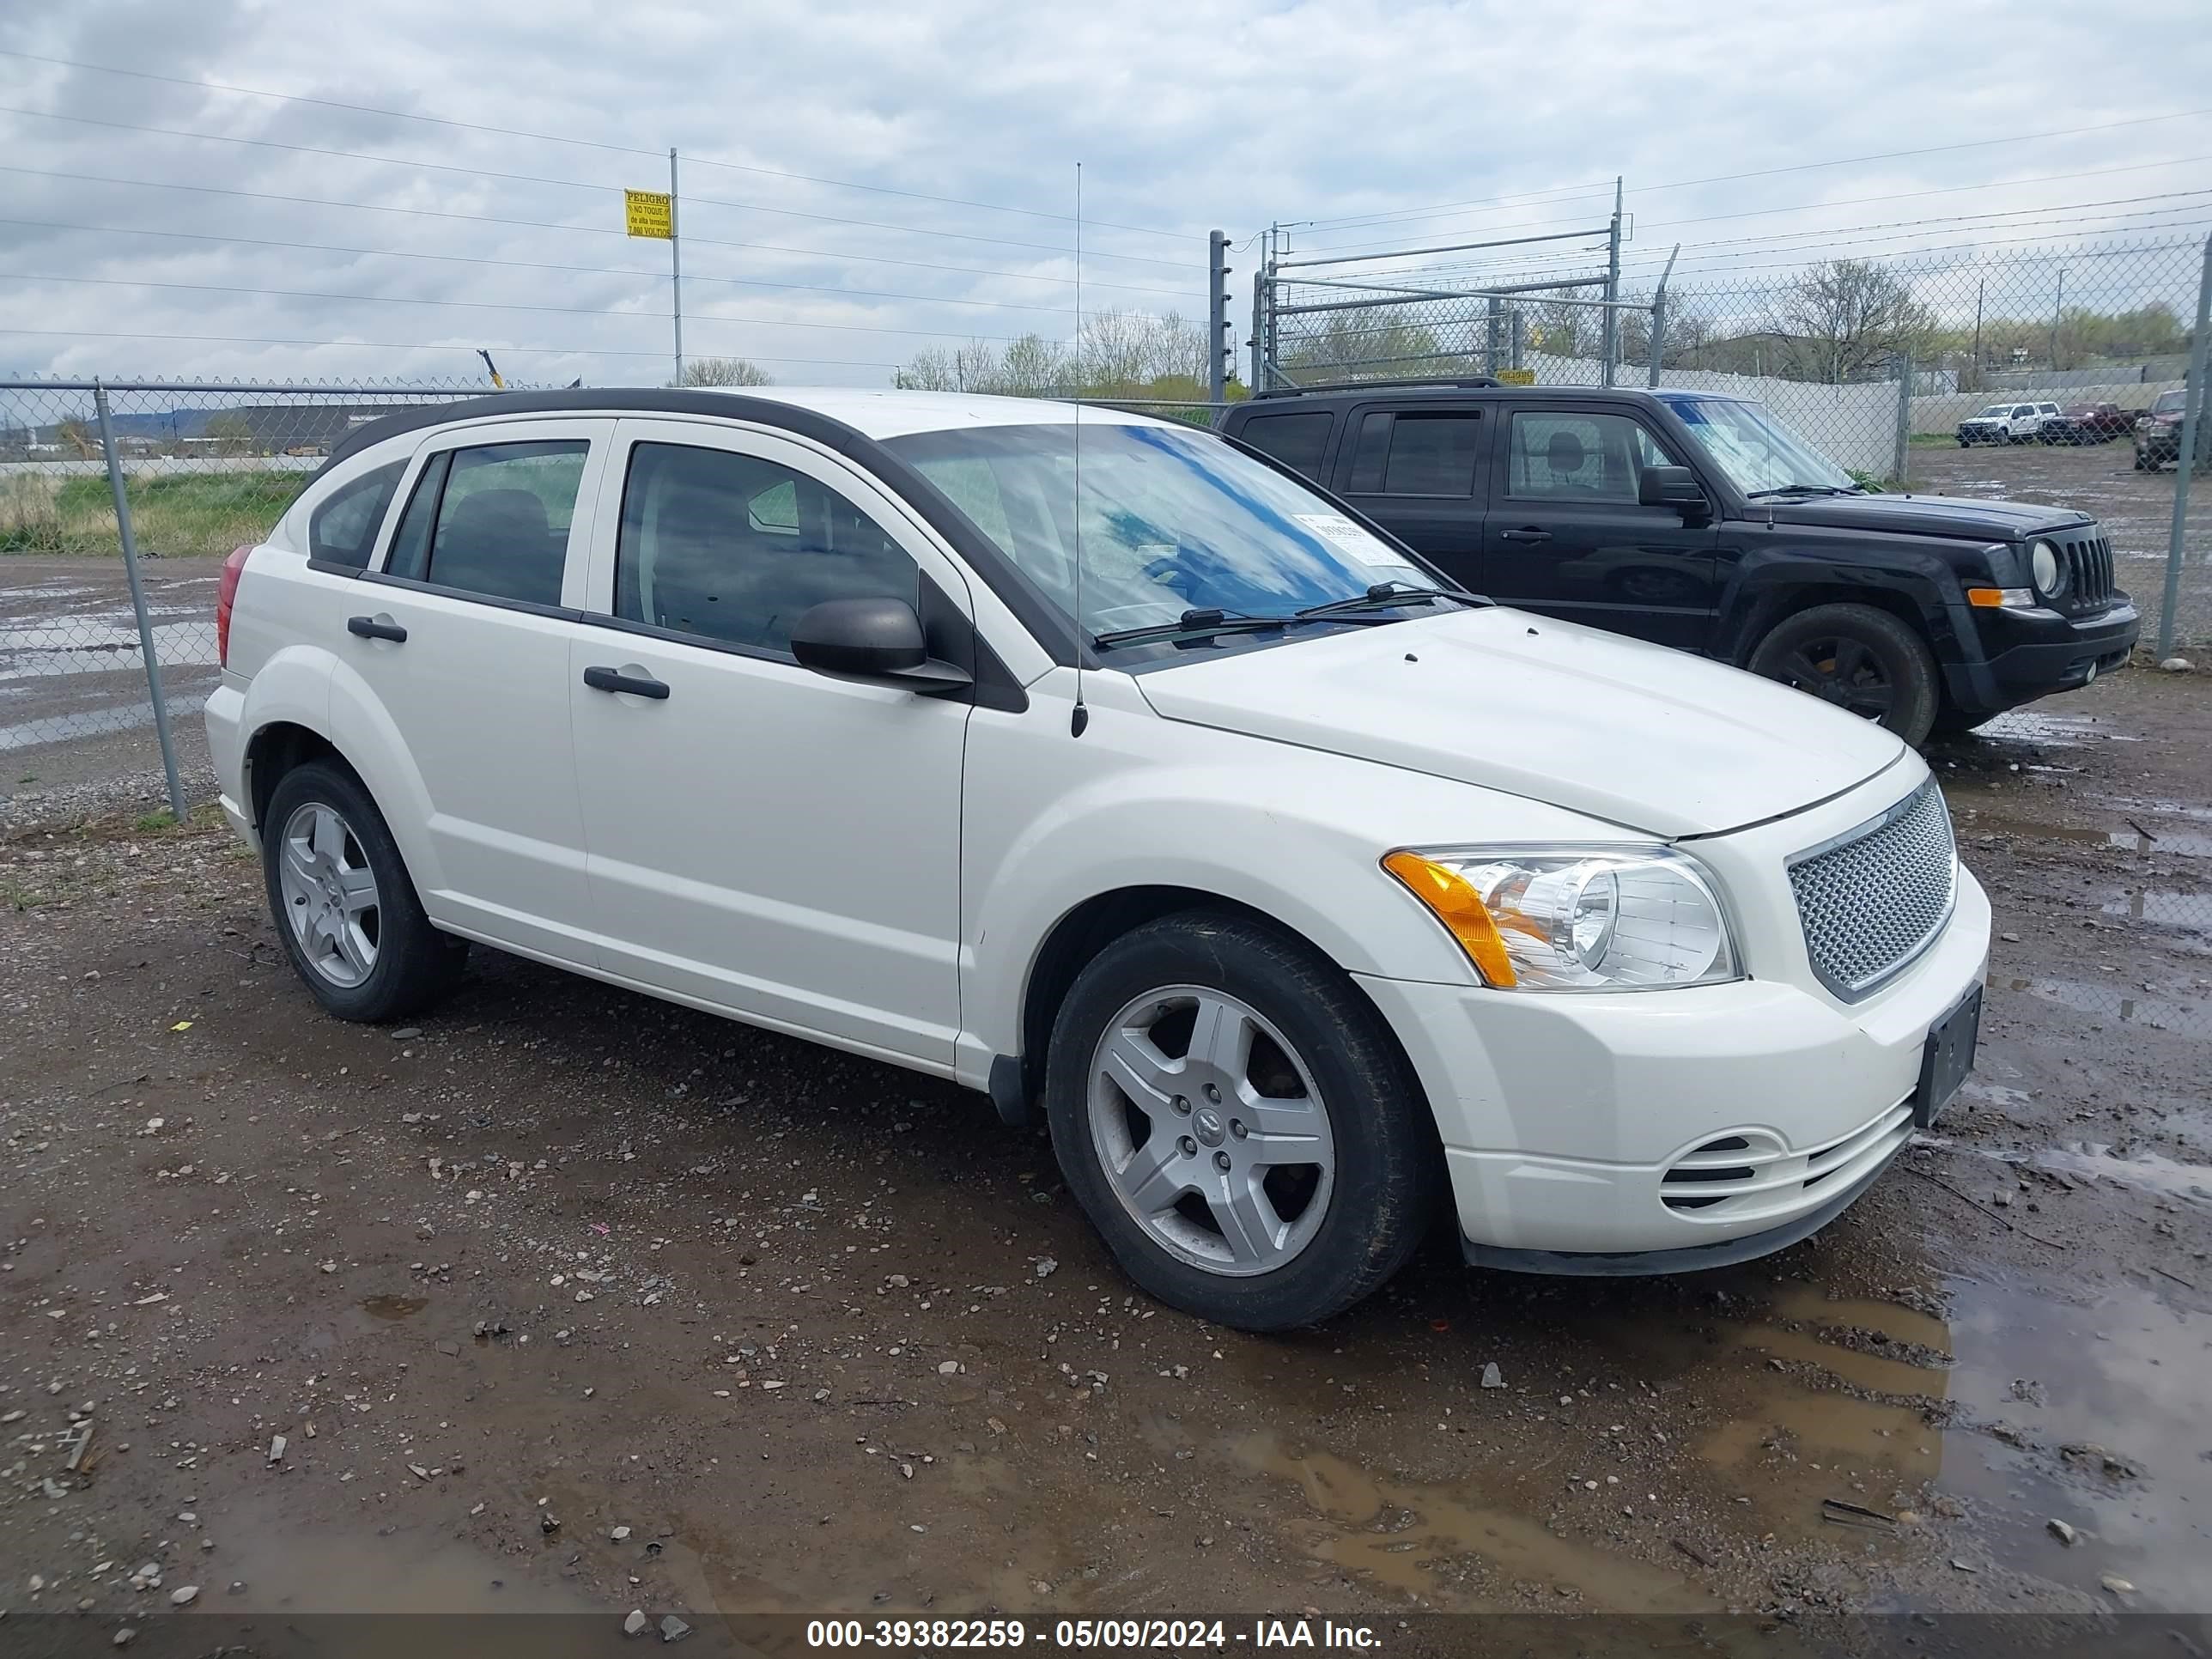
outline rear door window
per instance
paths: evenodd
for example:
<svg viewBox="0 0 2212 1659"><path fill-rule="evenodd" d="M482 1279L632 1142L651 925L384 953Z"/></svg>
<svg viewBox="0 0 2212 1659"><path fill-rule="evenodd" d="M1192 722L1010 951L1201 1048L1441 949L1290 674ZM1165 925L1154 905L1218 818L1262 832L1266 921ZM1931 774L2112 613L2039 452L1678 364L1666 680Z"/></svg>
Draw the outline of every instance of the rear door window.
<svg viewBox="0 0 2212 1659"><path fill-rule="evenodd" d="M386 573L492 599L551 606L559 605L568 537L589 442L578 439L487 445L440 453L424 467L393 541Z"/></svg>
<svg viewBox="0 0 2212 1659"><path fill-rule="evenodd" d="M310 557L318 562L359 569L366 565L405 466L403 459L376 468L337 489L311 514L308 536Z"/></svg>
<svg viewBox="0 0 2212 1659"><path fill-rule="evenodd" d="M1237 435L1278 461L1311 479L1319 481L1334 416L1326 410L1258 416L1246 421Z"/></svg>
<svg viewBox="0 0 2212 1659"><path fill-rule="evenodd" d="M1346 486L1348 494L1466 497L1474 495L1482 449L1480 411L1370 411L1362 420Z"/></svg>

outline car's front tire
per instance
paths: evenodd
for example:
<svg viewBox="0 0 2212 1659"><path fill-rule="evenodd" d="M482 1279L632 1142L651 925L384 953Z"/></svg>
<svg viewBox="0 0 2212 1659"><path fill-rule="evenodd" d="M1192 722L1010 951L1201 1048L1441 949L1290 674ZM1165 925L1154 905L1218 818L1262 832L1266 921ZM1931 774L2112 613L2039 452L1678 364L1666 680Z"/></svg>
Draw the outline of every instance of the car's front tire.
<svg viewBox="0 0 2212 1659"><path fill-rule="evenodd" d="M264 878L276 929L296 971L326 1011L342 1018L371 1023L398 1018L427 1007L448 990L464 965L468 942L439 932L428 922L396 843L372 797L350 771L326 761L312 761L285 772L272 791L263 822Z"/></svg>
<svg viewBox="0 0 2212 1659"><path fill-rule="evenodd" d="M1746 664L1751 672L1788 684L1878 723L1916 746L1926 738L1937 713L1939 693L1936 664L1927 646L1912 629L1887 611L1860 604L1820 605L1784 618L1759 641Z"/></svg>
<svg viewBox="0 0 2212 1659"><path fill-rule="evenodd" d="M1079 975L1057 1016L1047 1059L1046 1107L1057 1158L1073 1194L1125 1272L1153 1297L1205 1319L1248 1331L1273 1331L1314 1324L1350 1307L1391 1278L1420 1241L1443 1186L1442 1157L1425 1100L1386 1025L1345 973L1299 941L1259 921L1228 912L1192 911L1155 920L1112 941Z"/></svg>

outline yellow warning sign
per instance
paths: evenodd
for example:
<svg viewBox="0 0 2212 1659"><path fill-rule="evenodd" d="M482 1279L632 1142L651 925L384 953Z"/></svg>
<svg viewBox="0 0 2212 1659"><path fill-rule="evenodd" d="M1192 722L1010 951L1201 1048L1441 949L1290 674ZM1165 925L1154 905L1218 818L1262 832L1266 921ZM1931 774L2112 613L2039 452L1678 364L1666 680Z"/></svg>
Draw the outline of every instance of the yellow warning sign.
<svg viewBox="0 0 2212 1659"><path fill-rule="evenodd" d="M635 190L624 190L626 228L629 236L671 240L673 235L672 198L669 193Z"/></svg>
<svg viewBox="0 0 2212 1659"><path fill-rule="evenodd" d="M1535 382L1534 371L1531 369L1506 368L1498 370L1495 377L1501 384L1518 386L1533 386Z"/></svg>

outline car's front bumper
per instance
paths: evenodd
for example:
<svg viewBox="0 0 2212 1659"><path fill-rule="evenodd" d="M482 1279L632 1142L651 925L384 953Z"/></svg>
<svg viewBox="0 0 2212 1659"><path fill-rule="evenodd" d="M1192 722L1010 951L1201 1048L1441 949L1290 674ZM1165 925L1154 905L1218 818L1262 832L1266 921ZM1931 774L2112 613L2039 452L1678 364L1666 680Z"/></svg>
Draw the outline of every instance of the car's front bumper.
<svg viewBox="0 0 2212 1659"><path fill-rule="evenodd" d="M2055 611L1954 608L1954 628L1980 647L1980 659L1945 663L1947 698L1954 707L1973 714L1993 714L2051 694L2078 689L2125 665L2141 635L2141 616L2132 601L2121 592L2109 609L2089 617L2069 617Z"/></svg>
<svg viewBox="0 0 2212 1659"><path fill-rule="evenodd" d="M1789 1244L1833 1216L1905 1143L1928 1033L1984 975L1990 912L1978 884L1961 868L1954 910L1941 934L1911 965L1863 1002L1847 1006L1814 987L1808 972L1789 970L1775 942L1783 921L1770 915L1747 961L1754 976L1725 985L1638 994L1543 994L1361 976L1359 982L1400 1036L1426 1092L1443 1144L1462 1233L1470 1260L1547 1272L1656 1272L1718 1265ZM1685 1208L1684 1160L1716 1143L1736 1141L1722 1150L1757 1175L1749 1189L1709 1205ZM1756 836L1762 860L1802 832L1771 826Z"/></svg>

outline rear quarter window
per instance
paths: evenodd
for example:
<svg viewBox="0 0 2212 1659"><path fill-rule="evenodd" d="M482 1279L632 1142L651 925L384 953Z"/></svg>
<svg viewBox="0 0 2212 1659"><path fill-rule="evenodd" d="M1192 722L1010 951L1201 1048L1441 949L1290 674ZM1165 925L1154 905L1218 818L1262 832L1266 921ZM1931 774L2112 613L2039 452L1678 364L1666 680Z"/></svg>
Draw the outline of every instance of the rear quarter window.
<svg viewBox="0 0 2212 1659"><path fill-rule="evenodd" d="M1334 416L1326 410L1257 416L1246 421L1236 434L1246 442L1310 479L1319 480Z"/></svg>
<svg viewBox="0 0 2212 1659"><path fill-rule="evenodd" d="M405 466L404 459L379 467L341 486L311 511L308 532L309 555L314 561L359 569L366 565Z"/></svg>

